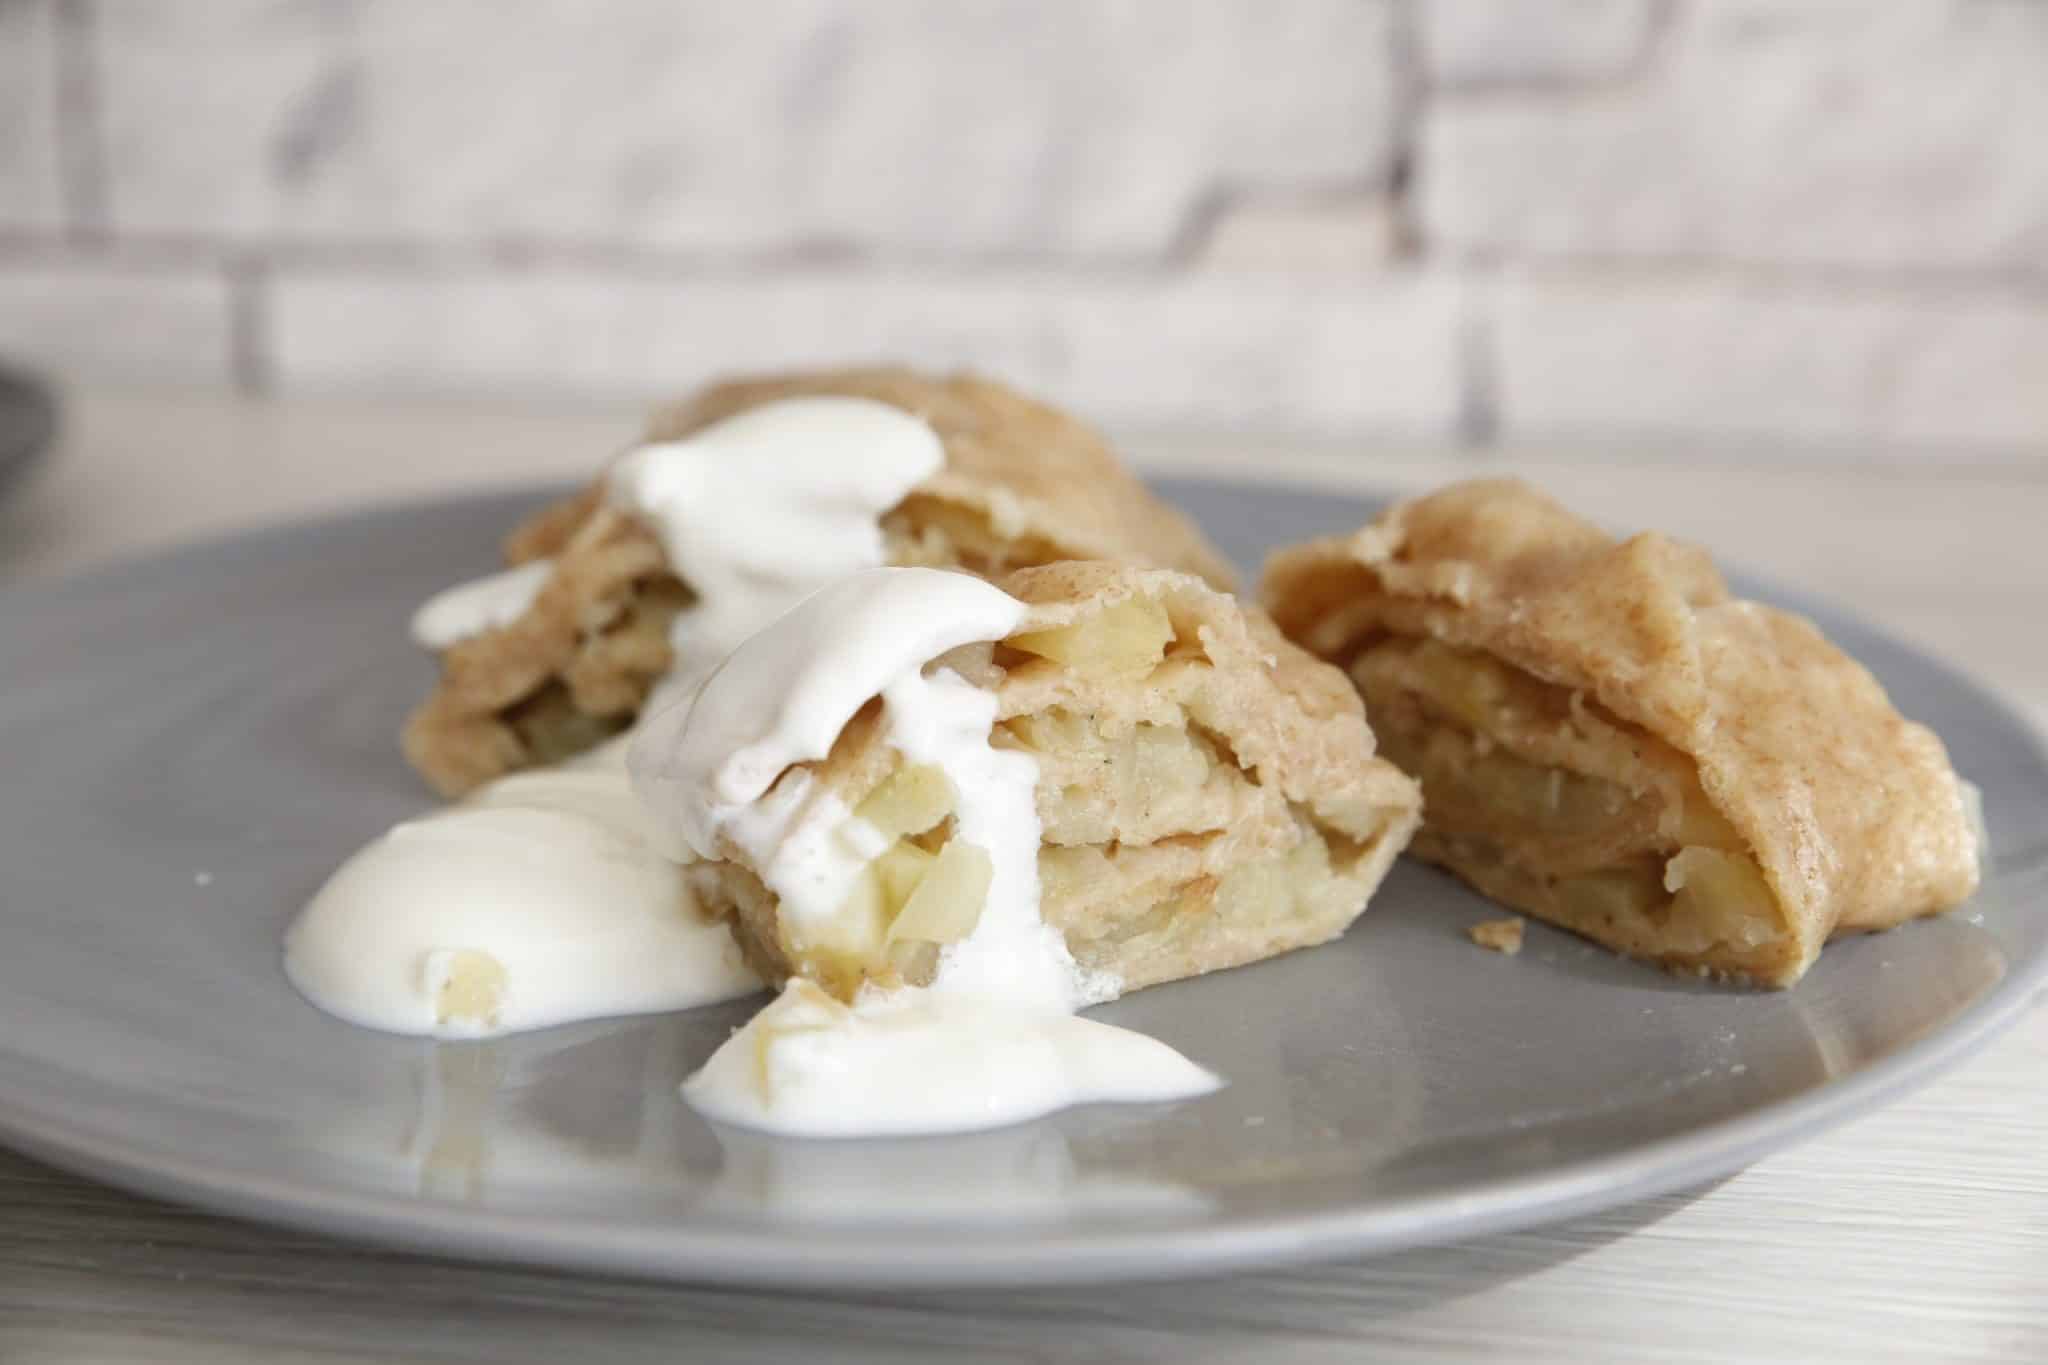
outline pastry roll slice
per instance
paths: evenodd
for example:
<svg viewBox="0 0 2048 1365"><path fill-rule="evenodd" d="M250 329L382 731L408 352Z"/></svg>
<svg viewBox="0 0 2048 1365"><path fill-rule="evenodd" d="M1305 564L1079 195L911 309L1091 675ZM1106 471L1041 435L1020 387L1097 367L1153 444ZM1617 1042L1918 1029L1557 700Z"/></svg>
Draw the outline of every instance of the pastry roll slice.
<svg viewBox="0 0 2048 1365"><path fill-rule="evenodd" d="M862 986L927 985L972 942L1016 943L1020 915L1043 919L1086 981L1085 1000L1250 962L1338 937L1359 913L1419 819L1418 787L1376 754L1362 705L1343 675L1285 641L1266 618L1187 573L1072 561L1014 572L993 586L930 570L884 568L834 586L741 648L689 707L655 716L636 739L631 763L644 796L655 810L681 810L685 840L706 859L689 871L702 904L728 913L748 960L774 983L799 975L848 1000ZM842 625L880 612L914 636L907 683L849 682L882 645L846 646ZM753 744L750 758L729 753L759 730L722 719L752 704L811 737L807 747ZM838 685L842 702L797 725L798 701L756 702L766 682L780 679L799 700ZM961 583L995 605L963 628L947 594ZM996 975L1016 970L1028 954L1005 946ZM1015 780L1023 791L1005 815L1003 783Z"/></svg>
<svg viewBox="0 0 2048 1365"><path fill-rule="evenodd" d="M1095 431L1064 413L986 380L873 368L722 383L655 417L644 440L651 447L709 437L713 428L773 405L818 398L866 400L919 418L935 451L929 464L895 462L900 480L868 448L826 429L819 441L841 440L839 456L797 448L843 484L830 505L805 507L813 522L767 553L782 563L746 565L734 578L754 582L767 573L802 591L868 564L947 566L993 577L1016 567L1072 558L1103 558L1183 570L1229 589L1234 571L1191 523L1148 492ZM628 728L657 684L680 665L717 663L679 659L670 635L679 614L701 605L725 566L714 564L694 576L676 560L715 539L690 526L667 534L614 478L624 462L586 490L541 512L509 535L504 549L514 572L502 578L504 609L471 611L471 628L415 630L441 657L440 684L410 718L403 737L408 760L442 793L453 797L509 770L568 757ZM774 514L767 500L818 501L818 478L773 476L756 451L727 440L727 489L695 491L757 518ZM846 554L848 532L864 530L873 548ZM726 617L744 614L745 603L711 602ZM768 604L769 619L803 594L796 592Z"/></svg>
<svg viewBox="0 0 2048 1365"><path fill-rule="evenodd" d="M1623 953L1673 967L1781 988L1799 980L1832 934L1882 928L1954 907L1973 893L1979 873L1973 801L1934 733L1899 716L1873 677L1800 616L1733 597L1703 551L1648 533L1618 542L1518 480L1461 484L1393 508L1355 534L1281 550L1267 565L1262 598L1288 636L1347 671L1365 697L1387 757L1423 782L1427 820L1412 849L1496 899Z"/></svg>

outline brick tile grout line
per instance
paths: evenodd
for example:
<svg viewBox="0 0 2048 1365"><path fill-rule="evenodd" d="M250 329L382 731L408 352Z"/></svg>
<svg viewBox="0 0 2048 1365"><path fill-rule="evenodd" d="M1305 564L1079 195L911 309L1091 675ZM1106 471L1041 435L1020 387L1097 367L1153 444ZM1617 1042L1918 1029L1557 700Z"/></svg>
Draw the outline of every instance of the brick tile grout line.
<svg viewBox="0 0 2048 1365"><path fill-rule="evenodd" d="M1510 467L1539 477L1547 470L1613 468L1677 473L1838 475L1860 481L1881 482L1908 479L1934 483L1996 483L2034 487L2048 483L2048 465L2037 450L2022 446L1982 444L1905 444L1770 437L1712 437L1683 431L1616 427L1523 435L1483 447L1423 444L1429 452L1459 456L1490 469ZM1364 427L1347 431L1251 432L1247 439L1297 441L1311 448L1303 457L1304 466L1325 461L1335 464L1353 459L1361 440L1392 452L1411 453L1418 448L1415 438Z"/></svg>
<svg viewBox="0 0 2048 1365"><path fill-rule="evenodd" d="M1158 255L1156 273L1197 278L1210 269L1209 259L1219 229L1231 216L1241 210L1263 206L1344 207L1375 199L1387 199L1391 188L1385 179L1367 176L1352 180L1332 179L1286 186L1215 183L1203 191L1177 225L1171 241ZM1295 279L1311 283L1350 281L1372 272L1342 270L1293 275ZM864 257L862 263L880 269L903 268L898 259L885 255ZM978 257L953 257L949 262L979 273L988 267ZM1048 258L1042 268L1057 268L1063 258ZM1393 255L1388 262L1397 266L1407 263Z"/></svg>
<svg viewBox="0 0 2048 1365"><path fill-rule="evenodd" d="M270 268L260 257L249 257L229 263L223 268L224 286L228 293L228 357L231 382L236 391L245 396L266 396L274 390L274 372L269 321Z"/></svg>
<svg viewBox="0 0 2048 1365"><path fill-rule="evenodd" d="M103 141L104 132L98 62L94 48L97 16L91 0L55 0L53 53L57 92L56 131L60 196L65 240L84 243L104 240L108 234L108 191Z"/></svg>
<svg viewBox="0 0 2048 1365"><path fill-rule="evenodd" d="M1498 447L1503 454L1527 458L1533 452L1556 465L1594 467L1614 465L1703 469L1731 473L1756 471L1840 474L1858 479L1921 479L1938 482L1998 481L2034 485L2048 482L2048 466L2038 449L2020 445L1977 443L1910 444L1839 439L1797 439L1784 436L1711 436L1680 431L1616 426L1574 434L1567 430L1541 435L1527 435Z"/></svg>
<svg viewBox="0 0 2048 1365"><path fill-rule="evenodd" d="M1218 229L1236 206L1243 202L1243 191L1213 182L1199 194L1176 226L1172 235L1159 254L1162 265L1174 270L1198 268L1213 246Z"/></svg>
<svg viewBox="0 0 2048 1365"><path fill-rule="evenodd" d="M1389 62L1387 174L1266 186L1219 177L1199 191L1160 247L1066 253L1053 246L948 252L926 248L867 249L825 238L758 248L681 249L621 240L336 238L122 232L115 223L99 0L52 0L44 53L54 77L60 226L55 232L0 230L0 266L208 273L227 295L229 374L240 393L267 394L277 385L270 324L277 291L287 280L330 274L371 284L456 279L515 282L552 272L586 275L598 286L705 280L733 283L906 278L910 286L1001 282L1019 275L1041 275L1065 283L1227 280L1206 261L1219 225L1238 207L1371 199L1385 204L1392 236L1388 256L1360 269L1292 271L1278 277L1308 288L1440 276L1459 289L1454 342L1455 432L1475 459L1497 458L1502 434L1499 289L1516 272L1618 290L1669 285L1868 301L1883 308L1921 302L2011 306L2032 316L2048 309L2048 263L1970 264L1762 260L1679 253L1657 255L1509 250L1435 239L1418 219L1417 189L1428 119L1445 101L1525 97L1534 102L1602 95L1656 78L1675 50L1688 0L1645 0L1643 27L1625 61L1597 76L1436 81L1422 61L1422 0L1387 0L1385 40L1360 58ZM1821 442L1788 459L1799 467L1829 467L1845 445L1859 450L1858 469L2007 470L2032 453L2019 445L1873 447L1853 442ZM1667 440L1705 440L1739 465L1735 438L1690 437L1675 429ZM1586 433L1589 441L1635 439L1605 426Z"/></svg>
<svg viewBox="0 0 2048 1365"><path fill-rule="evenodd" d="M1386 57L1391 66L1392 92L1389 111L1392 150L1388 187L1394 260L1419 261L1428 254L1415 201L1415 180L1418 173L1422 124L1427 114L1426 74L1422 70L1419 26L1413 0L1392 0Z"/></svg>
<svg viewBox="0 0 2048 1365"><path fill-rule="evenodd" d="M1992 289L2010 295L2048 300L2048 259L2039 264L1951 265L1920 262L1863 264L1839 260L1767 260L1736 255L1717 256L1693 252L1603 253L1537 248L1504 249L1495 246L1442 242L1427 259L1442 266L1601 276L1612 282L1629 283L1655 277L1696 279L1719 275L1736 284L1834 290L1875 287L1899 292Z"/></svg>
<svg viewBox="0 0 2048 1365"><path fill-rule="evenodd" d="M1433 94L1426 65L1418 4L1429 0L1393 0L1389 29L1387 58L1393 70L1392 122L1393 149L1389 188L1394 262L1427 269L1436 267L1419 210L1417 180L1422 173L1422 142ZM1490 317L1490 279L1461 272L1452 364L1457 393L1453 426L1459 454L1468 460L1485 461L1497 455L1498 403Z"/></svg>
<svg viewBox="0 0 2048 1365"><path fill-rule="evenodd" d="M772 278L791 274L863 271L876 274L926 272L936 277L968 277L1003 271L1064 273L1072 277L1142 278L1176 273L1184 264L1175 257L1186 230L1176 228L1175 239L1158 250L1068 253L1052 250L998 250L949 253L900 248L878 253L843 242L809 241L756 248L669 250L626 241L509 238L219 237L196 233L130 231L73 244L35 232L0 228L0 251L28 256L51 253L72 245L88 245L168 264L202 267L243 259L253 251L281 270L379 270L419 274L480 268L507 272L578 271L627 279L693 275ZM1225 205L1257 201L1268 196L1316 198L1356 192L1358 185L1319 181L1311 186L1262 188L1215 191ZM1189 212L1200 219L1211 195Z"/></svg>
<svg viewBox="0 0 2048 1365"><path fill-rule="evenodd" d="M1000 272L1059 274L1074 280L1200 275L1186 263L1165 257L1119 258L1004 253L945 257L910 254L823 257L784 250L734 254L669 252L604 243L412 242L357 239L229 241L185 234L97 233L80 241L28 230L0 228L0 262L206 269L257 259L277 271L336 272L359 271L414 278L461 273L581 272L620 279L781 279L796 276L918 274L934 280L1001 278ZM2048 269L2019 266L1863 265L1838 262L1780 262L1689 254L1641 256L1511 252L1488 248L1447 247L1391 262L1385 271L1320 273L1295 277L1310 284L1423 271L1520 271L1541 275L1579 275L1620 284L1716 279L1738 287L1859 291L1891 295L2048 303ZM1307 202L1371 193L1383 184L1323 184L1312 190L1219 190L1220 207L1276 201Z"/></svg>
<svg viewBox="0 0 2048 1365"><path fill-rule="evenodd" d="M1499 458L1500 416L1499 359L1495 324L1496 280L1492 271L1466 272L1461 279L1460 316L1456 330L1457 368L1460 386L1456 425L1460 441L1479 459Z"/></svg>
<svg viewBox="0 0 2048 1365"><path fill-rule="evenodd" d="M1635 90L1655 77L1669 47L1673 46L1678 6L1691 0L1646 0L1646 18L1643 33L1633 52L1612 72L1595 76L1501 76L1437 81L1418 60L1417 70L1426 95L1464 100L1527 97L1556 102L1582 97L1590 100Z"/></svg>

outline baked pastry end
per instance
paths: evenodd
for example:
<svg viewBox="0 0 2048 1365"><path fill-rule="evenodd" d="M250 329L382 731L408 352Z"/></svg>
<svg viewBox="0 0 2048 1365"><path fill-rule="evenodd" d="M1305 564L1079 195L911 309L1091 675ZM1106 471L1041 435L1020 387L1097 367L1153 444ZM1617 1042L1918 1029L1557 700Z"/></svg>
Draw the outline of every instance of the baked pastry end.
<svg viewBox="0 0 2048 1365"><path fill-rule="evenodd" d="M1096 562L1067 562L1017 571L998 585L1026 605L1021 626L1000 641L954 650L936 662L996 698L991 747L1030 755L1037 774L1039 915L1060 934L1080 971L1125 991L1259 960L1337 937L1361 911L1420 818L1417 786L1376 755L1360 702L1343 675L1289 644L1267 620L1189 574ZM728 914L749 961L773 983L802 976L847 999L864 985L929 984L944 945L972 933L990 882L988 860L954 836L954 794L941 771L909 765L886 741L881 703L871 703L846 725L826 760L803 766L804 781L820 783L884 841L840 913L820 920L787 916L744 850L736 845L690 872L701 900Z"/></svg>
<svg viewBox="0 0 2048 1365"><path fill-rule="evenodd" d="M1671 969L1780 988L1799 980L1832 935L1887 927L1961 904L1978 885L1978 845L1965 790L1934 733L1900 716L1874 678L1801 616L1733 596L1703 551L1649 533L1618 541L1519 480L1500 479L1464 483L1393 507L1355 534L1286 549L1268 561L1262 597L1287 634L1346 670L1362 693L1387 756L1424 785L1427 819L1411 851L1454 872L1494 900Z"/></svg>

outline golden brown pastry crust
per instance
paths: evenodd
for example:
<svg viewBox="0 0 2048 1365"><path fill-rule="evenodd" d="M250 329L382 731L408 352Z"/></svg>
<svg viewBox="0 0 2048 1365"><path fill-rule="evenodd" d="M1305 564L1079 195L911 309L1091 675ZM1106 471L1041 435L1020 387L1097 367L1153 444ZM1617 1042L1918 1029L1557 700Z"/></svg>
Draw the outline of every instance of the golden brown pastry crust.
<svg viewBox="0 0 2048 1365"><path fill-rule="evenodd" d="M961 568L992 577L1019 566L1075 558L1106 558L1185 570L1227 590L1234 585L1234 570L1187 519L1154 497L1122 464L1100 436L1076 419L992 382L968 376L934 378L899 369L869 369L739 380L719 384L654 416L646 439L672 440L767 401L810 395L865 396L924 417L942 440L946 465L882 518L889 563ZM407 757L437 790L452 797L515 768L564 757L630 725L653 685L669 668L668 624L690 594L671 574L652 532L604 502L599 482L541 511L507 537L504 553L511 564L554 555L558 567L530 610L521 619L445 650L439 687L410 717L402 740Z"/></svg>
<svg viewBox="0 0 2048 1365"><path fill-rule="evenodd" d="M941 662L999 697L993 744L1031 750L1039 760L1038 807L1044 830L1041 909L1085 968L1116 973L1127 990L1251 962L1337 937L1355 919L1420 820L1417 785L1377 755L1359 698L1343 675L1286 641L1267 618L1187 574L1095 562L1029 567L999 581L1030 608L1019 633L1068 625L1138 596L1165 604L1178 639L1149 675L1102 676L1025 654L1006 644L957 650ZM777 902L729 844L724 859L691 869L702 902L733 917L736 937L758 970L774 982L805 973L844 995L857 983L793 959L778 922ZM1034 719L1114 748L1147 725L1188 734L1213 763L1206 780L1133 791L1130 765L1043 747ZM815 778L853 808L899 764L872 705L850 722L828 759L808 767ZM1057 867L1075 856L1085 860L1085 876L1061 877Z"/></svg>
<svg viewBox="0 0 2048 1365"><path fill-rule="evenodd" d="M1649 532L1618 542L1519 480L1467 482L1396 506L1356 533L1282 550L1267 563L1261 596L1284 631L1319 656L1349 666L1376 639L1422 637L1486 655L1570 695L1571 706L1650 735L1693 761L1706 797L1748 845L1783 913L1784 934L1762 954L1660 951L1655 928L1567 924L1625 952L1783 987L1798 979L1832 933L1882 928L1960 904L1977 886L1977 847L1960 785L1935 734L1901 717L1871 675L1797 615L1732 597L1704 552ZM1474 869L1442 841L1424 836L1415 851L1447 864L1516 907L1555 920L1510 877Z"/></svg>
<svg viewBox="0 0 2048 1365"><path fill-rule="evenodd" d="M1060 560L1102 559L1185 571L1227 592L1238 586L1235 569L1188 518L1152 494L1129 470L1101 435L1077 418L996 382L966 374L935 379L906 369L877 368L727 381L657 414L649 428L650 440L673 440L752 407L795 396L822 395L869 398L924 418L945 445L946 466L910 494L895 512L912 524L966 513L992 531L1000 558L967 566L988 577L1010 569Z"/></svg>
<svg viewBox="0 0 2048 1365"><path fill-rule="evenodd" d="M1518 915L1488 920L1470 925L1466 930L1467 937L1474 945L1508 956L1515 956L1520 953L1524 941L1525 921Z"/></svg>

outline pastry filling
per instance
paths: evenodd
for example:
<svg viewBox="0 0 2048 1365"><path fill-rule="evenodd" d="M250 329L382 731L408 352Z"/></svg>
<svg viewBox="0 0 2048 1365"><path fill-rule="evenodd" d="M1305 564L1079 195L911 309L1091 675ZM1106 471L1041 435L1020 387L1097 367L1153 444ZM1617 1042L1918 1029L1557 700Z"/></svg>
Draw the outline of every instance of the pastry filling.
<svg viewBox="0 0 2048 1365"><path fill-rule="evenodd" d="M1769 945L1787 932L1777 902L1744 841L1706 797L1690 759L1572 692L1522 673L1494 658L1429 639L1392 637L1371 645L1351 665L1385 754L1423 785L1427 825L1423 847L1469 875L1483 890L1604 938L1629 938L1647 952L1683 958L1722 948L1743 952Z"/></svg>
<svg viewBox="0 0 2048 1365"><path fill-rule="evenodd" d="M753 407L674 440L643 443L614 462L600 487L550 511L513 538L517 569L438 595L418 612L416 635L446 652L442 685L409 725L407 753L445 794L457 795L510 768L557 761L625 729L639 713L683 702L738 644L814 591L848 574L881 564L904 548L879 520L946 462L939 438L924 421L894 406L864 399L811 394Z"/></svg>
<svg viewBox="0 0 2048 1365"><path fill-rule="evenodd" d="M1064 626L1012 634L992 651L1011 673L1051 664L1075 680L1067 700L996 721L988 743L1032 758L1038 774L1034 799L1043 842L1037 857L1041 916L1060 931L1082 970L1117 967L1125 990L1163 979L1199 937L1226 931L1248 945L1280 940L1305 920L1342 919L1370 892L1380 841L1360 841L1319 823L1310 811L1239 767L1226 742L1203 722L1213 673L1190 628L1177 627L1165 602L1133 597ZM817 917L781 913L757 875L729 863L700 870L709 901L733 905L740 937L764 965L777 959L844 999L867 983L924 985L935 979L943 949L974 932L991 882L989 853L956 832L958 793L942 770L897 755L891 768L856 798L839 841L867 855L836 913ZM1142 682L1140 710L1091 704L1090 694L1109 684L1129 695L1132 681Z"/></svg>
<svg viewBox="0 0 2048 1365"><path fill-rule="evenodd" d="M999 693L965 675L988 669L996 641L1015 629L1026 607L985 581L955 573L897 567L855 576L811 598L738 650L699 692L673 742L635 749L644 791L672 814L693 851L737 853L693 868L707 902L732 911L734 937L785 986L779 998L725 1044L684 1088L692 1104L711 1116L797 1134L869 1133L985 1126L1091 1099L1182 1097L1215 1088L1217 1078L1152 1040L1072 1016L1083 1005L1111 998L1126 984L1119 973L1090 970L1042 915L1038 762L1014 746L998 745Z"/></svg>
<svg viewBox="0 0 2048 1365"><path fill-rule="evenodd" d="M1035 536L1003 536L983 512L913 491L880 519L888 564L929 567L957 567L991 580L1017 568L1047 563L1067 557L1058 546Z"/></svg>
<svg viewBox="0 0 2048 1365"><path fill-rule="evenodd" d="M529 762L545 764L572 757L623 731L678 660L671 638L677 618L698 600L695 593L673 573L663 569L618 585L606 599L593 602L586 618L579 623L574 653L557 678L549 678L504 711L504 720L521 741ZM899 565L956 566L990 579L1015 568L1059 558L1055 547L999 537L984 516L931 499L912 499L882 520L886 562Z"/></svg>
<svg viewBox="0 0 2048 1365"><path fill-rule="evenodd" d="M935 764L913 764L901 767L875 788L853 811L857 840L884 845L859 871L835 914L819 917L787 916L782 928L783 946L800 975L824 982L838 994L847 996L864 979L893 977L916 982L930 981L940 947L966 938L978 924L994 870L987 850L955 835L952 818L957 796L949 777Z"/></svg>

